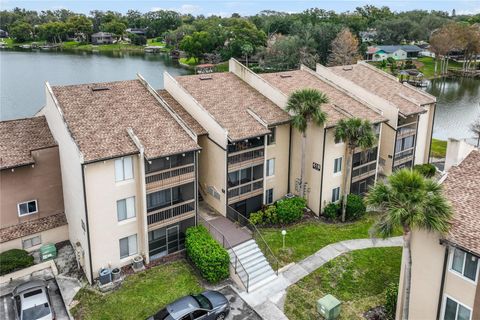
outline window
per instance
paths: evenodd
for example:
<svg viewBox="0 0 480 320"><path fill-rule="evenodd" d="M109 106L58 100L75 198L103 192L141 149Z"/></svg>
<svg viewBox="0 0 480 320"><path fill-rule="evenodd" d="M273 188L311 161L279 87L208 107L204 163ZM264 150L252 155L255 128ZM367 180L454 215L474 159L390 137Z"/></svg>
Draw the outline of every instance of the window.
<svg viewBox="0 0 480 320"><path fill-rule="evenodd" d="M268 204L272 204L273 202L273 188L271 189L266 190L265 203Z"/></svg>
<svg viewBox="0 0 480 320"><path fill-rule="evenodd" d="M340 187L338 187L333 189L332 190L332 202L337 202L339 200L340 196Z"/></svg>
<svg viewBox="0 0 480 320"><path fill-rule="evenodd" d="M193 319L198 319L204 317L207 313L207 311L206 310L202 310L198 309L200 310L196 310L192 312L192 315Z"/></svg>
<svg viewBox="0 0 480 320"><path fill-rule="evenodd" d="M20 203L17 205L18 209L18 214L19 216L23 216L33 214L38 212L37 200L32 200L26 202Z"/></svg>
<svg viewBox="0 0 480 320"><path fill-rule="evenodd" d="M452 256L451 269L452 270L471 280L475 282L476 281L478 266L479 265L478 261L479 259L471 254L463 251L459 249L455 248Z"/></svg>
<svg viewBox="0 0 480 320"><path fill-rule="evenodd" d="M275 173L275 159L268 159L267 162L267 176L273 176Z"/></svg>
<svg viewBox="0 0 480 320"><path fill-rule="evenodd" d="M133 179L133 161L131 156L127 157L125 157L118 159L115 160L115 177L117 182L126 180Z"/></svg>
<svg viewBox="0 0 480 320"><path fill-rule="evenodd" d="M275 144L276 140L276 128L270 128L271 133L267 135L267 144L270 145Z"/></svg>
<svg viewBox="0 0 480 320"><path fill-rule="evenodd" d="M334 159L334 173L338 173L341 172L342 168L342 157L341 157Z"/></svg>
<svg viewBox="0 0 480 320"><path fill-rule="evenodd" d="M117 213L118 221L121 221L135 217L135 197L125 198L127 199L118 200L117 203Z"/></svg>
<svg viewBox="0 0 480 320"><path fill-rule="evenodd" d="M31 237L33 238L26 239L22 241L22 245L23 249L27 249L41 244L41 239L40 234L39 236Z"/></svg>
<svg viewBox="0 0 480 320"><path fill-rule="evenodd" d="M136 234L131 236L123 238L119 240L120 248L120 258L125 258L129 256L131 256L137 253L137 236Z"/></svg>
<svg viewBox="0 0 480 320"><path fill-rule="evenodd" d="M446 297L445 301L444 320L470 320L471 312L472 311L468 308L448 297Z"/></svg>

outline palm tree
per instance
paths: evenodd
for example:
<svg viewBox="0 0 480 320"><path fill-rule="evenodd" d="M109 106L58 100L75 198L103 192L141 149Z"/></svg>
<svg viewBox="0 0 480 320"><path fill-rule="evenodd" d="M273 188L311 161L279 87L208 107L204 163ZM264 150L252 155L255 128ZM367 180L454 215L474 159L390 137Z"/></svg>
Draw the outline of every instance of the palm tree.
<svg viewBox="0 0 480 320"><path fill-rule="evenodd" d="M292 126L300 131L302 135L302 155L300 181L300 196L305 197L304 183L305 165L306 131L309 121L318 126L322 126L326 120L327 116L325 112L321 110L321 105L327 103L328 103L328 97L323 93L315 89L305 88L307 89L301 89L296 91L291 94L287 102L286 111L293 114L292 122Z"/></svg>
<svg viewBox="0 0 480 320"><path fill-rule="evenodd" d="M343 184L342 211L342 222L345 221L347 198L349 191L348 182L351 178L352 164L353 155L356 148L358 147L364 150L372 148L375 144L377 139L375 131L372 125L368 120L364 120L357 118L341 119L337 125L335 131L335 139L345 141L345 146L346 162Z"/></svg>
<svg viewBox="0 0 480 320"><path fill-rule="evenodd" d="M389 237L399 228L403 229L404 247L404 256L406 261L404 293L403 298L403 319L408 319L411 278L411 267L412 263L410 247L411 229L418 229L445 234L449 229L452 216L452 210L450 205L443 195L441 186L435 181L424 177L415 170L407 169L401 169L389 176L387 182L379 182L370 190L366 198L366 204L382 214L379 220L373 227L373 233L384 237Z"/></svg>

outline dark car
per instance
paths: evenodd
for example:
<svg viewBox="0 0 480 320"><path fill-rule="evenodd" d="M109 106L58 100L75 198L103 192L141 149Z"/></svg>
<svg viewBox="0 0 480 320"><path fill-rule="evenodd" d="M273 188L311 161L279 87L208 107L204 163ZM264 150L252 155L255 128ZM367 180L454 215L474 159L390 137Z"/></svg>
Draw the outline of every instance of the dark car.
<svg viewBox="0 0 480 320"><path fill-rule="evenodd" d="M225 296L219 292L215 291L206 291L197 295L191 295L181 298L170 304L146 320L224 320L228 314L230 310L229 302Z"/></svg>

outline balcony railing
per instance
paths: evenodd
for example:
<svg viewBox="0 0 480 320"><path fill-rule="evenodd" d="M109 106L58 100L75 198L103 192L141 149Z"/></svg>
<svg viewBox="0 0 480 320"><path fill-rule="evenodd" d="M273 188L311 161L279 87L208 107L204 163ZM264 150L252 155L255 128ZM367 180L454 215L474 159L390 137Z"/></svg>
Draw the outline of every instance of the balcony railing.
<svg viewBox="0 0 480 320"><path fill-rule="evenodd" d="M264 156L264 147L262 146L246 151L242 151L233 153L229 153L228 160L228 164L231 165L246 161L249 161L254 159L263 158Z"/></svg>
<svg viewBox="0 0 480 320"><path fill-rule="evenodd" d="M153 211L147 214L147 221L148 225L150 225L174 218L184 214L193 212L195 209L195 199L190 199L192 200L185 201L169 207Z"/></svg>
<svg viewBox="0 0 480 320"><path fill-rule="evenodd" d="M414 152L414 147L407 149L399 152L395 154L394 160L397 161L401 160L408 157L413 156Z"/></svg>
<svg viewBox="0 0 480 320"><path fill-rule="evenodd" d="M403 138L409 136L415 135L416 133L416 128L408 127L401 127L403 128L399 128L397 132L397 139Z"/></svg>
<svg viewBox="0 0 480 320"><path fill-rule="evenodd" d="M238 186L237 187L229 188L228 193L228 198L235 197L263 188L263 179L259 179L259 180Z"/></svg>
<svg viewBox="0 0 480 320"><path fill-rule="evenodd" d="M354 167L352 171L352 181L357 181L364 178L375 174L377 169L377 165L376 160L358 167Z"/></svg>
<svg viewBox="0 0 480 320"><path fill-rule="evenodd" d="M165 186L185 182L188 180L194 179L195 173L194 174L195 168L194 164L190 164L172 169L168 169L156 172L150 173L145 175L145 180L148 190Z"/></svg>

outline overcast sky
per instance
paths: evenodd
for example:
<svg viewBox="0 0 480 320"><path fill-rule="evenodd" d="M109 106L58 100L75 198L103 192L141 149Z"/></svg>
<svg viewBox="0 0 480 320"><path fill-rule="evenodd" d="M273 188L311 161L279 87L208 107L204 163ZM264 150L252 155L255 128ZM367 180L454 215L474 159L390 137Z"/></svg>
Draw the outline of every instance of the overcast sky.
<svg viewBox="0 0 480 320"><path fill-rule="evenodd" d="M312 1L278 0L243 1L239 0L235 1L177 0L164 1L142 0L137 1L111 0L83 0L79 1L67 0L60 1L56 0L0 0L0 6L2 10L8 10L17 7L41 11L65 8L73 11L87 14L92 10L112 10L124 13L130 9L134 9L143 12L161 9L169 9L187 14L200 15L198 14L229 16L233 13L238 13L242 15L252 15L262 10L271 10L289 12L300 12L308 8L317 7L338 12L351 11L357 7L369 4L380 6L388 6L394 11L406 11L414 9L451 11L455 9L457 14L475 14L480 13L480 0L458 0L454 1L434 0L396 0L382 1L376 0L364 1L360 0Z"/></svg>

